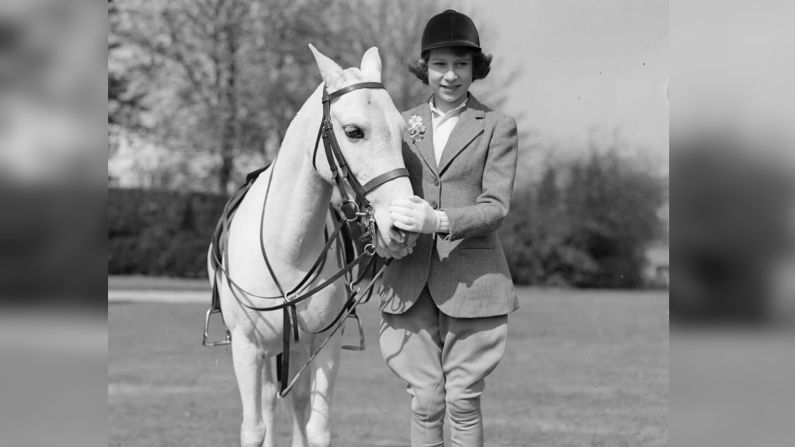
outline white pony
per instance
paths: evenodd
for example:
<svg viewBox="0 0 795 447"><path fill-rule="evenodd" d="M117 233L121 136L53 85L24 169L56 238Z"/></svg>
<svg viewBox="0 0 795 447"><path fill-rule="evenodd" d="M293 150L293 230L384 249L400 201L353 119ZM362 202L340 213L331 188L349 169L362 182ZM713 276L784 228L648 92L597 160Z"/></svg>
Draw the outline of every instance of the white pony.
<svg viewBox="0 0 795 447"><path fill-rule="evenodd" d="M224 273L217 272L210 261L209 275L217 284L224 321L230 333L234 368L242 403L241 444L245 447L272 447L274 443L274 413L277 395L277 385L272 359L282 351L283 311L257 312L245 306L269 306L280 303L254 296L280 296L277 284L272 280L260 249L260 236L275 277L285 290L292 288L305 276L324 247L324 233L333 187L332 173L323 148L315 149L317 133L323 115L322 84L304 104L289 126L275 162L257 178L240 204L229 226ZM335 136L353 174L363 184L385 172L404 167L401 144L406 125L385 89L363 88L345 94L331 101L330 114ZM341 349L340 337L336 334L314 360L287 397L292 418L293 446L329 446L331 441L329 422L330 405ZM294 366L301 366L325 336L307 333L324 328L340 313L345 299L343 283L339 280L297 306L297 324L301 330L298 342L292 344L289 354ZM399 177L382 184L366 196L374 208L379 254L402 258L410 251L413 240L393 228L389 216L389 206L393 200L412 196L412 189L408 177ZM310 45L328 93L362 82L381 82L381 61L375 46L363 55L360 68L344 69ZM320 284L343 267L330 256L313 284ZM227 275L250 294L233 293Z"/></svg>

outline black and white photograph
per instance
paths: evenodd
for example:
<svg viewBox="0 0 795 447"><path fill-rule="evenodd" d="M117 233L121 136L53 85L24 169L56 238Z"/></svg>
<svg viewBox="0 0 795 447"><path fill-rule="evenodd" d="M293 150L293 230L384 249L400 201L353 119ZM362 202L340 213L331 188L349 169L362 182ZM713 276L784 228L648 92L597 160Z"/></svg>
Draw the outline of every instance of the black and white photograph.
<svg viewBox="0 0 795 447"><path fill-rule="evenodd" d="M667 2L551 2L219 1L151 2L116 0L110 5L108 211L109 445L376 446L518 446L523 445L662 446L667 444L668 376L668 43Z"/></svg>
<svg viewBox="0 0 795 447"><path fill-rule="evenodd" d="M236 1L206 0L167 2L117 0L110 3L109 57L108 262L109 362L108 371L109 445L376 446L662 446L667 444L668 378L668 2L536 2Z"/></svg>
<svg viewBox="0 0 795 447"><path fill-rule="evenodd" d="M732 0L544 0L479 2L475 0L6 0L0 8L0 446L129 447L193 446L294 447L526 447L786 446L792 445L795 305L795 88L795 39L791 27L795 6L785 0L749 3Z"/></svg>

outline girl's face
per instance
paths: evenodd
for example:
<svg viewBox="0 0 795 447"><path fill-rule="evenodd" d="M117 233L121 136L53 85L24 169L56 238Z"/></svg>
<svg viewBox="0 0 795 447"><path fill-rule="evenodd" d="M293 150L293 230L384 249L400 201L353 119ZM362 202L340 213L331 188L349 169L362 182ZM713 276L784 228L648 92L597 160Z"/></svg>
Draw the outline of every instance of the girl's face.
<svg viewBox="0 0 795 447"><path fill-rule="evenodd" d="M467 92L473 80L472 67L472 56L471 52L459 53L449 48L430 49L428 64L428 80L434 96L435 106L443 112L447 112L461 104L466 98Z"/></svg>

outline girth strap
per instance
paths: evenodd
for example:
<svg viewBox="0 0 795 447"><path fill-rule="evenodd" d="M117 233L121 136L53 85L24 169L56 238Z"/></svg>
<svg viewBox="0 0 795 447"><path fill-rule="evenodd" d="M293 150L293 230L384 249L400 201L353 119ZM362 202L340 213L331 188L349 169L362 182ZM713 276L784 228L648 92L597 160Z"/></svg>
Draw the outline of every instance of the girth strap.
<svg viewBox="0 0 795 447"><path fill-rule="evenodd" d="M284 393L288 385L289 375L290 355L291 335L296 343L299 341L298 324L296 306L292 305L283 308L283 332L282 336L283 340L282 347L283 345L282 353L277 356L277 362L276 366L277 378L280 384L280 393Z"/></svg>
<svg viewBox="0 0 795 447"><path fill-rule="evenodd" d="M283 347L282 352L277 357L277 379L280 383L281 390L285 389L289 375L289 369L290 345L292 333L291 314L289 309L286 306L283 310L283 331L282 335L283 341L282 345Z"/></svg>

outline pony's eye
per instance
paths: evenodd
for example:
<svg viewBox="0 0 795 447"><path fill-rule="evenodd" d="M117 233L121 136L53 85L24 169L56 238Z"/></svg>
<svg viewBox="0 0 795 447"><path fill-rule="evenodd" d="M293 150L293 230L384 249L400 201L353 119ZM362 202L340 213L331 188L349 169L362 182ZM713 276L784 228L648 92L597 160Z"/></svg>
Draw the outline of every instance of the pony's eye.
<svg viewBox="0 0 795 447"><path fill-rule="evenodd" d="M359 128L355 126L345 126L344 129L346 136L352 139L360 139L364 138L364 132Z"/></svg>

